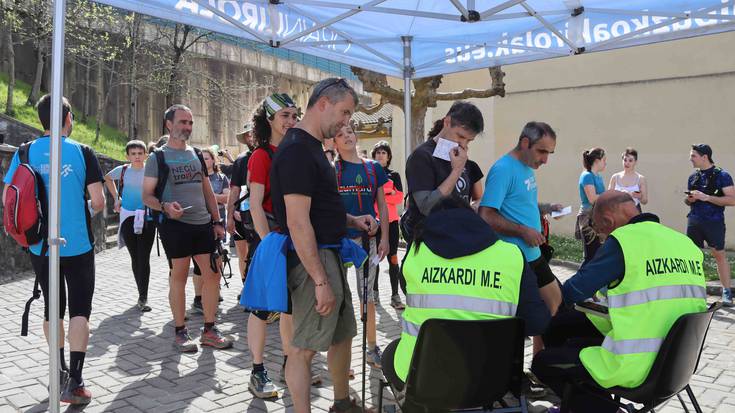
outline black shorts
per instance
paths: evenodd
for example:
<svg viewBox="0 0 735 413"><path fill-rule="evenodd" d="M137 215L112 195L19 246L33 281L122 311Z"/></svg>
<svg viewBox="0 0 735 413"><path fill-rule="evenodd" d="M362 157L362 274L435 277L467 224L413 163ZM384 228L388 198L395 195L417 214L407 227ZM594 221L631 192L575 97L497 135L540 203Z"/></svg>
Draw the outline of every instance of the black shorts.
<svg viewBox="0 0 735 413"><path fill-rule="evenodd" d="M726 225L724 221L705 221L689 218L687 226L687 235L699 248L703 248L706 241L707 246L717 251L724 250L725 244Z"/></svg>
<svg viewBox="0 0 735 413"><path fill-rule="evenodd" d="M539 288L541 288L553 282L557 281L556 277L553 273L547 261L543 257L539 257L539 258L529 263L537 278L537 284Z"/></svg>
<svg viewBox="0 0 735 413"><path fill-rule="evenodd" d="M171 219L166 219L163 223L159 225L160 238L167 256L170 259L189 257L202 254L212 254L216 249L216 242L214 236L213 227L211 223L197 225L184 223L180 221Z"/></svg>
<svg viewBox="0 0 735 413"><path fill-rule="evenodd" d="M95 283L95 272L94 249L80 255L60 258L60 279L59 294L60 298L59 317L64 318L67 302L67 293L70 319L79 315L89 320L91 309ZM44 299L44 320L49 321L49 262L48 257L43 257L31 254L31 263L42 291Z"/></svg>

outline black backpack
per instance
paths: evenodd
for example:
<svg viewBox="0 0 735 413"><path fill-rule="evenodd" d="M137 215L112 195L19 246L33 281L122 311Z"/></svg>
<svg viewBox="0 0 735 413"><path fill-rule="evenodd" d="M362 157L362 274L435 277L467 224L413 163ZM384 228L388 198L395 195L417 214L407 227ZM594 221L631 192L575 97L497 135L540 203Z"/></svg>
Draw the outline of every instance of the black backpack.
<svg viewBox="0 0 735 413"><path fill-rule="evenodd" d="M241 222L246 231L250 232L252 236L256 233L254 224L250 210L240 212ZM264 147L259 147L245 156L243 162L248 163L249 159L256 150L263 149L268 155L271 160L273 159L273 152L269 145ZM266 212L266 218L270 229L278 227L275 217L273 215ZM250 197L249 186L246 194L237 200L234 204L234 209L239 210L241 203ZM239 234L244 236L245 234Z"/></svg>
<svg viewBox="0 0 735 413"><path fill-rule="evenodd" d="M708 174L703 173L703 171L699 170L693 175L693 178L690 183L690 186L693 187L701 182L705 184L705 188L701 191L704 193L711 196L720 197L725 196L721 188L717 187L717 177L721 174L723 170L719 167L715 166L712 172Z"/></svg>

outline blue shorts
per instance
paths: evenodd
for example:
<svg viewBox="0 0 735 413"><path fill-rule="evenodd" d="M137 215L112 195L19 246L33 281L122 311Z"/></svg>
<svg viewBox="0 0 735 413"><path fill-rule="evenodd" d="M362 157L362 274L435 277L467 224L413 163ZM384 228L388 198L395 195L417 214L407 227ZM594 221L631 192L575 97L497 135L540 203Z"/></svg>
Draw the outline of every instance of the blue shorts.
<svg viewBox="0 0 735 413"><path fill-rule="evenodd" d="M724 220L705 221L692 218L689 217L687 227L687 235L699 248L703 248L706 241L707 246L717 251L724 250L726 228Z"/></svg>

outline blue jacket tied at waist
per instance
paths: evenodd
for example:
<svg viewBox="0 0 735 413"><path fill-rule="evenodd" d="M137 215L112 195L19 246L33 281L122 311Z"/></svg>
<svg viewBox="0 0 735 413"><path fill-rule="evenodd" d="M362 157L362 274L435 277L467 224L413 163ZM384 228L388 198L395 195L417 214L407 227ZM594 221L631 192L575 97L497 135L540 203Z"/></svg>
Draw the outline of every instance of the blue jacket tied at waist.
<svg viewBox="0 0 735 413"><path fill-rule="evenodd" d="M278 312L287 312L288 306L286 252L294 249L290 236L275 232L270 232L260 243L255 252L249 267L240 302L242 306L251 310L258 310ZM361 267L367 258L366 253L359 245L344 237L339 244L319 245L320 250L326 248L339 250L340 258L345 267L355 266Z"/></svg>

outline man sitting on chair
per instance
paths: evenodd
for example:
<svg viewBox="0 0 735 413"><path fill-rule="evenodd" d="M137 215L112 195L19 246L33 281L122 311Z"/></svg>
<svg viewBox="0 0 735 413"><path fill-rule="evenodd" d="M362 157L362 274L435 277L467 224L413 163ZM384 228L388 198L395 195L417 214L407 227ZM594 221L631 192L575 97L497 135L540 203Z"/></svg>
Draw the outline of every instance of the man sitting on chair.
<svg viewBox="0 0 735 413"><path fill-rule="evenodd" d="M617 386L635 388L644 382L656 358L659 348L674 322L683 314L706 311L706 292L702 263L704 254L687 236L660 224L657 216L649 213L640 213L630 194L618 191L608 191L598 197L591 215L597 233L609 236L592 260L585 265L563 285L562 291L565 304L581 303L599 292L606 294L609 314L609 320L588 315L589 319L604 337L603 343L582 344L577 340L570 340L555 347L549 345L534 357L532 370L540 380L552 388L559 396L563 396L566 383L580 381L592 381L605 388ZM571 411L615 412L618 408L593 396L580 396L568 401ZM573 334L588 330L579 326L569 329ZM551 334L557 320L553 320L547 334Z"/></svg>
<svg viewBox="0 0 735 413"><path fill-rule="evenodd" d="M402 331L401 338L389 344L384 352L382 365L384 374L394 388L400 390L404 387L420 327L424 321L434 318L458 320L473 320L496 319L517 316L525 320L525 333L532 336L541 334L549 322L550 314L540 296L535 276L519 248L512 244L502 241L484 220L473 211L467 202L454 198L447 198L439 203L425 221L416 228L414 241L405 261L403 271L406 280L407 296L406 308L402 315Z"/></svg>

